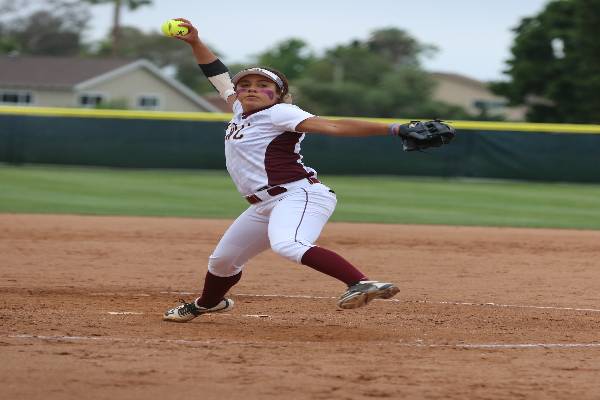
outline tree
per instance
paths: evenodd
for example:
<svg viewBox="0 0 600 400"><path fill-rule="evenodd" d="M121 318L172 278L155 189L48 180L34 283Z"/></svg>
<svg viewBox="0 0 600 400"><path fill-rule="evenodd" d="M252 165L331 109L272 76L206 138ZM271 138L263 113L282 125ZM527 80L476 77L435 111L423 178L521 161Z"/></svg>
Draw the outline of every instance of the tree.
<svg viewBox="0 0 600 400"><path fill-rule="evenodd" d="M62 19L46 11L39 11L28 17L27 21L22 21L22 29L12 32L13 36L18 44L20 52L35 55L70 56L79 54L81 42L81 37L78 30L65 27Z"/></svg>
<svg viewBox="0 0 600 400"><path fill-rule="evenodd" d="M5 53L15 52L20 54L43 55L76 55L83 49L82 32L86 29L89 16L86 8L81 6L78 2L66 0L52 0L46 2L36 1L4 2L0 3L0 9L5 11L0 20L0 52Z"/></svg>
<svg viewBox="0 0 600 400"><path fill-rule="evenodd" d="M301 76L314 61L314 55L309 50L306 42L300 39L294 38L290 38L277 44L272 48L265 51L257 56L257 64L272 67L284 73L288 79L293 80Z"/></svg>
<svg viewBox="0 0 600 400"><path fill-rule="evenodd" d="M578 28L574 34L577 45L581 54L579 68L579 72L576 77L578 82L577 86L581 94L581 101L578 108L581 120L594 123L600 123L600 43L598 39L600 36L600 0L577 0L578 6L575 11L575 17L578 22Z"/></svg>
<svg viewBox="0 0 600 400"><path fill-rule="evenodd" d="M600 46L597 39L600 35L600 0L554 0L547 5L545 9L536 16L523 19L515 29L516 36L511 50L512 56L508 63L508 69L504 72L510 77L509 81L495 83L492 87L495 92L509 98L512 104L529 104L528 120L536 122L555 122L600 123Z"/></svg>
<svg viewBox="0 0 600 400"><path fill-rule="evenodd" d="M391 27L375 30L367 41L368 50L380 55L396 66L419 66L419 57L437 51L436 46L422 44L412 37L406 32L400 29Z"/></svg>
<svg viewBox="0 0 600 400"><path fill-rule="evenodd" d="M82 0L93 5L110 3L114 4L113 19L113 25L111 31L113 56L117 54L120 45L121 15L122 7L124 6L131 10L135 10L143 6L153 4L152 0Z"/></svg>
<svg viewBox="0 0 600 400"><path fill-rule="evenodd" d="M114 56L125 58L145 58L162 67L172 64L172 63L184 58L188 59L192 58L191 53L188 46L177 40L166 37L160 33L154 32L146 33L135 27L125 26L120 28L121 44L116 50L112 38L107 38L99 43L96 55L101 57Z"/></svg>
<svg viewBox="0 0 600 400"><path fill-rule="evenodd" d="M300 106L320 115L357 116L363 116L389 118L395 118L404 117L430 119L436 118L455 119L473 119L462 108L431 100L433 83L426 72L409 66L384 74L377 85L365 85L357 82L345 81L338 83L317 81L309 78L299 81L297 88L299 94L295 102Z"/></svg>
<svg viewBox="0 0 600 400"><path fill-rule="evenodd" d="M328 79L338 84L348 81L358 83L364 85L377 85L380 81L382 75L393 70L394 66L390 62L380 55L370 50L367 44L363 42L355 40L348 45L340 45L326 52L325 56L321 61L321 73L325 72L328 75L319 77L321 78Z"/></svg>
<svg viewBox="0 0 600 400"><path fill-rule="evenodd" d="M144 32L135 27L123 26L121 30L121 46L117 49L113 49L113 41L108 38L100 42L93 55L99 57L114 56L133 59L142 58L147 59L162 68L172 70L175 77L186 85L199 93L214 92L214 88L204 76L197 65L188 46L182 42L155 32Z"/></svg>
<svg viewBox="0 0 600 400"><path fill-rule="evenodd" d="M374 31L366 41L356 40L344 45L339 45L326 51L323 57L312 60L305 72L295 83L298 104L320 115L362 116L381 117L419 116L425 118L441 117L446 118L465 117L466 113L457 107L452 107L432 101L431 97L434 84L429 75L420 68L420 58L434 47L421 44L405 32L395 28L387 28Z"/></svg>

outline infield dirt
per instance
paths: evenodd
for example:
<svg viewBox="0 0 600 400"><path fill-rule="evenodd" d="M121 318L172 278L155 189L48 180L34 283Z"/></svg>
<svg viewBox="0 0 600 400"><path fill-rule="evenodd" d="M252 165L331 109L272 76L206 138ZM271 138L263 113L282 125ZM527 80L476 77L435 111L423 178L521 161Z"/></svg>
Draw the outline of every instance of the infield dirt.
<svg viewBox="0 0 600 400"><path fill-rule="evenodd" d="M0 399L170 399L175 398L216 399L516 399L598 399L600 389L600 231L588 231L329 223L318 244L339 252L364 270L371 278L395 282L402 291L393 301L375 301L361 310L336 310L335 298L345 290L342 284L309 268L288 262L268 251L249 262L240 283L230 293L237 305L232 312L203 316L187 324L163 323L161 314L181 297L190 300L201 288L208 256L230 221L193 219L97 217L0 214L0 355Z"/></svg>

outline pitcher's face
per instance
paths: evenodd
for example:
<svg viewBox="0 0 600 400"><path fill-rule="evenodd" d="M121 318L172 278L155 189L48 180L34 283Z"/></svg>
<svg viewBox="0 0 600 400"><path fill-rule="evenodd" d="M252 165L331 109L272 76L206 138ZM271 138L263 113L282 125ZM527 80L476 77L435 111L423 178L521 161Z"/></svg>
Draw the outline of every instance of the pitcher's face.
<svg viewBox="0 0 600 400"><path fill-rule="evenodd" d="M269 79L261 75L247 75L238 81L236 88L237 98L242 105L244 112L247 112L262 108L268 107L279 102L280 96L277 85Z"/></svg>

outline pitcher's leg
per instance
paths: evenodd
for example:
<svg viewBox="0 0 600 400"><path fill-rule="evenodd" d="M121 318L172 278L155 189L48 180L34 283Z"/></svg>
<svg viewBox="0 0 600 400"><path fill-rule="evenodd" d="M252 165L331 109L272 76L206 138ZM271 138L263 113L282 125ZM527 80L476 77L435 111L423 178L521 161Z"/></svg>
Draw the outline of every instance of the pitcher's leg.
<svg viewBox="0 0 600 400"><path fill-rule="evenodd" d="M195 300L195 305L198 307L211 308L219 304L227 293L234 285L238 283L242 275L242 270L233 276L225 277L220 277L211 273L210 271L207 271L201 296Z"/></svg>
<svg viewBox="0 0 600 400"><path fill-rule="evenodd" d="M350 286L359 282L360 281L368 280L368 277L359 270L352 264L338 254L330 250L318 246L314 246L305 252L301 260L301 264L306 265L312 268L335 278Z"/></svg>
<svg viewBox="0 0 600 400"><path fill-rule="evenodd" d="M333 212L337 201L335 195L326 190L310 190L302 189L281 200L272 211L268 231L271 247L275 252L292 261L306 265L318 271L333 277L349 285L368 279L365 275L349 262L335 252L314 245L325 224Z"/></svg>
<svg viewBox="0 0 600 400"><path fill-rule="evenodd" d="M259 253L269 248L268 231L268 217L256 213L254 207L250 207L241 214L228 228L209 257L208 268L209 272L215 276L224 277L234 276L241 272L246 262Z"/></svg>
<svg viewBox="0 0 600 400"><path fill-rule="evenodd" d="M251 258L269 247L267 232L268 222L267 218L256 213L253 207L250 207L230 226L221 239L209 259L209 270L206 275L202 295L193 302L180 305L169 310L165 313L163 319L167 321L178 322L186 322L204 313L226 311L233 307L233 300L225 298L226 293L240 280L244 264Z"/></svg>
<svg viewBox="0 0 600 400"><path fill-rule="evenodd" d="M268 226L268 221L267 217L257 214L254 208L250 207L238 217L225 233L209 258L208 271L205 278L205 283L201 297L197 299L196 305L200 307L212 307L222 301L226 293L240 280L245 263L259 253L269 248L269 244L267 232Z"/></svg>
<svg viewBox="0 0 600 400"><path fill-rule="evenodd" d="M335 252L322 248L313 245L335 206L335 199L322 191L303 190L301 193L288 196L277 205L273 211L269 225L269 237L273 250L290 260L304 264L333 277L347 284L348 288L341 296L338 301L338 306L343 309L351 309L364 306L374 299L389 299L398 293L399 289L392 283L371 281L355 267Z"/></svg>

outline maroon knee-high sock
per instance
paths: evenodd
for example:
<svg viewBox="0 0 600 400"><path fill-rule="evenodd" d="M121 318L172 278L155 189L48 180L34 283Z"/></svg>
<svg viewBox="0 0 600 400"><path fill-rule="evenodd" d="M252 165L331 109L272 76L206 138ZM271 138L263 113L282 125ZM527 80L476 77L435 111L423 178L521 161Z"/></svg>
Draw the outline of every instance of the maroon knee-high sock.
<svg viewBox="0 0 600 400"><path fill-rule="evenodd" d="M238 274L227 277L220 277L207 272L203 289L202 296L196 300L196 305L200 307L211 308L218 304L229 290L232 287L240 280L242 274L241 270Z"/></svg>
<svg viewBox="0 0 600 400"><path fill-rule="evenodd" d="M307 251L303 256L300 263L342 281L348 285L351 285L362 280L368 280L368 278L354 266L338 254L334 252L320 247L314 246Z"/></svg>

